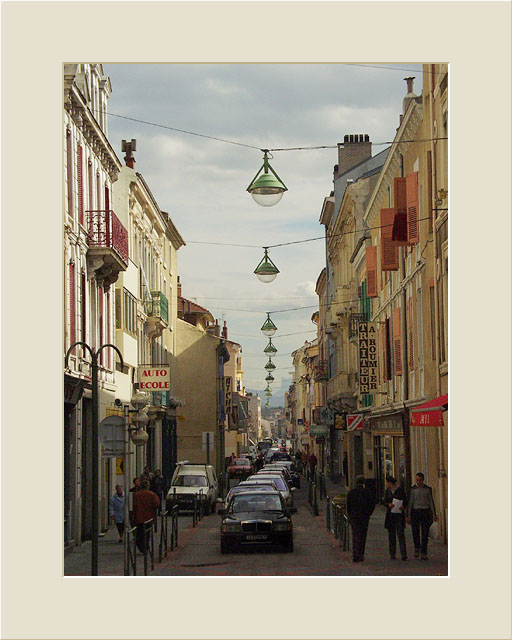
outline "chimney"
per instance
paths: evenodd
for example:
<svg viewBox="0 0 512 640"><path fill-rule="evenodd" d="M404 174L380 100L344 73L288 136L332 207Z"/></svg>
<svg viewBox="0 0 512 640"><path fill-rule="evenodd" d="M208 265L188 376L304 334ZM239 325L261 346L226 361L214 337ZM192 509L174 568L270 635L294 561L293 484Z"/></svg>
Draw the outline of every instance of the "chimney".
<svg viewBox="0 0 512 640"><path fill-rule="evenodd" d="M180 276L177 276L177 294L178 298L181 297L182 297L182 286L180 280Z"/></svg>
<svg viewBox="0 0 512 640"><path fill-rule="evenodd" d="M122 140L122 152L126 154L124 158L126 164L129 168L134 169L135 159L133 156L133 152L136 151L136 139L132 139L129 143L126 140Z"/></svg>
<svg viewBox="0 0 512 640"><path fill-rule="evenodd" d="M413 91L413 84L415 77L408 77L403 79L407 82L407 93L403 100L403 113L405 116L410 103L418 97Z"/></svg>
<svg viewBox="0 0 512 640"><path fill-rule="evenodd" d="M221 335L221 329L217 318L215 321L214 334L216 337L220 337Z"/></svg>
<svg viewBox="0 0 512 640"><path fill-rule="evenodd" d="M227 323L228 322L224 321L224 325L222 331L222 337L227 340L228 338L228 334Z"/></svg>
<svg viewBox="0 0 512 640"><path fill-rule="evenodd" d="M371 157L372 151L372 146L368 134L352 134L344 136L344 143L338 143L338 165L335 165L334 172L335 179L340 175L342 175L361 162Z"/></svg>

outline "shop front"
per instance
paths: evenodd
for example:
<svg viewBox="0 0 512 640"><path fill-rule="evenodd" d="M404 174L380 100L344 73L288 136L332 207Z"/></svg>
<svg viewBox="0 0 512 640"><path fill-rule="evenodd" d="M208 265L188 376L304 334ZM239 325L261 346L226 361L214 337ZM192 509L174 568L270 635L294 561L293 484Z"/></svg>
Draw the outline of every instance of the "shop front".
<svg viewBox="0 0 512 640"><path fill-rule="evenodd" d="M390 475L397 479L400 484L406 487L406 449L403 426L402 412L393 414L379 416L370 418L370 426L373 442L374 474L376 482L376 492L379 500L383 497L385 488L385 477Z"/></svg>

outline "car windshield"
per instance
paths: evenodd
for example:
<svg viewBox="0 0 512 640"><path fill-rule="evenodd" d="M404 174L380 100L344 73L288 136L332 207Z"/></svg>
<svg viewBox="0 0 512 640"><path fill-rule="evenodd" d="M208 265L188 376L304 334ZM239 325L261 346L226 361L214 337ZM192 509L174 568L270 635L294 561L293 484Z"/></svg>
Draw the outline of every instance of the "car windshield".
<svg viewBox="0 0 512 640"><path fill-rule="evenodd" d="M257 479L255 479L255 483L259 481L264 482L267 480L273 482L281 492L287 490L287 488L283 478L280 476L275 476L268 474L264 474ZM261 478L261 480L258 479Z"/></svg>
<svg viewBox="0 0 512 640"><path fill-rule="evenodd" d="M190 487L207 487L207 482L205 476L195 475L179 475L173 484L173 486Z"/></svg>
<svg viewBox="0 0 512 640"><path fill-rule="evenodd" d="M233 497L228 512L235 513L261 511L271 511L282 510L282 507L279 495L275 494L248 494L242 493Z"/></svg>
<svg viewBox="0 0 512 640"><path fill-rule="evenodd" d="M242 459L235 459L233 463L234 465L241 466L250 466L250 462L249 460L245 458L240 458Z"/></svg>

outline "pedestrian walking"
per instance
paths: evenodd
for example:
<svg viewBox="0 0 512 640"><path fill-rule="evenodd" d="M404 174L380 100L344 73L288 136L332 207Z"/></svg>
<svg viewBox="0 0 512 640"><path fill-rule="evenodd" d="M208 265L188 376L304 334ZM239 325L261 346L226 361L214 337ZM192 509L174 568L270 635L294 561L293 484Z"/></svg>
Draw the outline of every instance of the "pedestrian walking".
<svg viewBox="0 0 512 640"><path fill-rule="evenodd" d="M375 501L370 491L364 487L365 480L364 476L356 476L355 481L355 487L348 492L347 497L347 511L352 529L352 539L353 562L362 562L364 559L364 554L369 520L375 508Z"/></svg>
<svg viewBox="0 0 512 640"><path fill-rule="evenodd" d="M308 457L306 452L305 449L302 453L301 458L302 472L306 477L307 471Z"/></svg>
<svg viewBox="0 0 512 640"><path fill-rule="evenodd" d="M419 557L421 552L421 560L428 560L427 550L429 530L432 522L438 520L435 509L431 487L424 483L424 473L418 472L416 475L416 484L411 489L407 511L407 522L411 522L414 547L414 558Z"/></svg>
<svg viewBox="0 0 512 640"><path fill-rule="evenodd" d="M144 523L151 519L153 522L156 516L156 512L160 504L160 499L153 491L149 490L149 483L143 480L140 490L134 493L133 500L133 507L134 523L137 527L136 536L136 543L139 551L144 552L148 547L148 536L144 541Z"/></svg>
<svg viewBox="0 0 512 640"><path fill-rule="evenodd" d="M396 559L396 541L398 536L401 557L403 561L407 560L407 555L405 535L407 499L405 492L401 486L397 486L394 476L386 476L386 489L384 495L384 503L387 508L384 525L388 532L390 559Z"/></svg>
<svg viewBox="0 0 512 640"><path fill-rule="evenodd" d="M140 490L141 488L141 480L139 477L135 477L134 479L133 477L133 487L129 489L130 493L134 493Z"/></svg>
<svg viewBox="0 0 512 640"><path fill-rule="evenodd" d="M154 474L150 471L150 467L145 465L143 473L141 475L141 481L146 481L150 484Z"/></svg>
<svg viewBox="0 0 512 640"><path fill-rule="evenodd" d="M309 459L310 479L313 483L315 480L315 475L317 463L317 458L314 453L315 452L311 452Z"/></svg>
<svg viewBox="0 0 512 640"><path fill-rule="evenodd" d="M263 456L261 453L259 453L256 459L254 465L256 473L257 472L262 469L264 465Z"/></svg>
<svg viewBox="0 0 512 640"><path fill-rule="evenodd" d="M236 457L234 452L232 452L230 457L229 459L228 466L233 465L236 458Z"/></svg>
<svg viewBox="0 0 512 640"><path fill-rule="evenodd" d="M150 490L154 492L159 498L162 505L162 499L164 495L166 486L166 482L164 477L163 477L160 469L156 469L154 474L150 482Z"/></svg>
<svg viewBox="0 0 512 640"><path fill-rule="evenodd" d="M125 507L125 495L121 485L116 485L116 493L110 498L109 505L109 515L111 519L116 525L119 535L119 543L123 543L124 531Z"/></svg>
<svg viewBox="0 0 512 640"><path fill-rule="evenodd" d="M343 474L345 481L345 485L348 486L348 459L347 452L344 452L343 455L342 466Z"/></svg>

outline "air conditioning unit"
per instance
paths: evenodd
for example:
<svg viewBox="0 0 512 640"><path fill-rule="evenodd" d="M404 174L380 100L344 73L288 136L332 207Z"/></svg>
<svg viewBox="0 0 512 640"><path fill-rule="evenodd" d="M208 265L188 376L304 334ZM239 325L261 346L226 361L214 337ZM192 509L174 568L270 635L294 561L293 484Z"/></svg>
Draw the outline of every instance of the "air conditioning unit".
<svg viewBox="0 0 512 640"><path fill-rule="evenodd" d="M326 334L331 334L333 333L333 329L329 327L330 328L326 328L325 331Z"/></svg>

